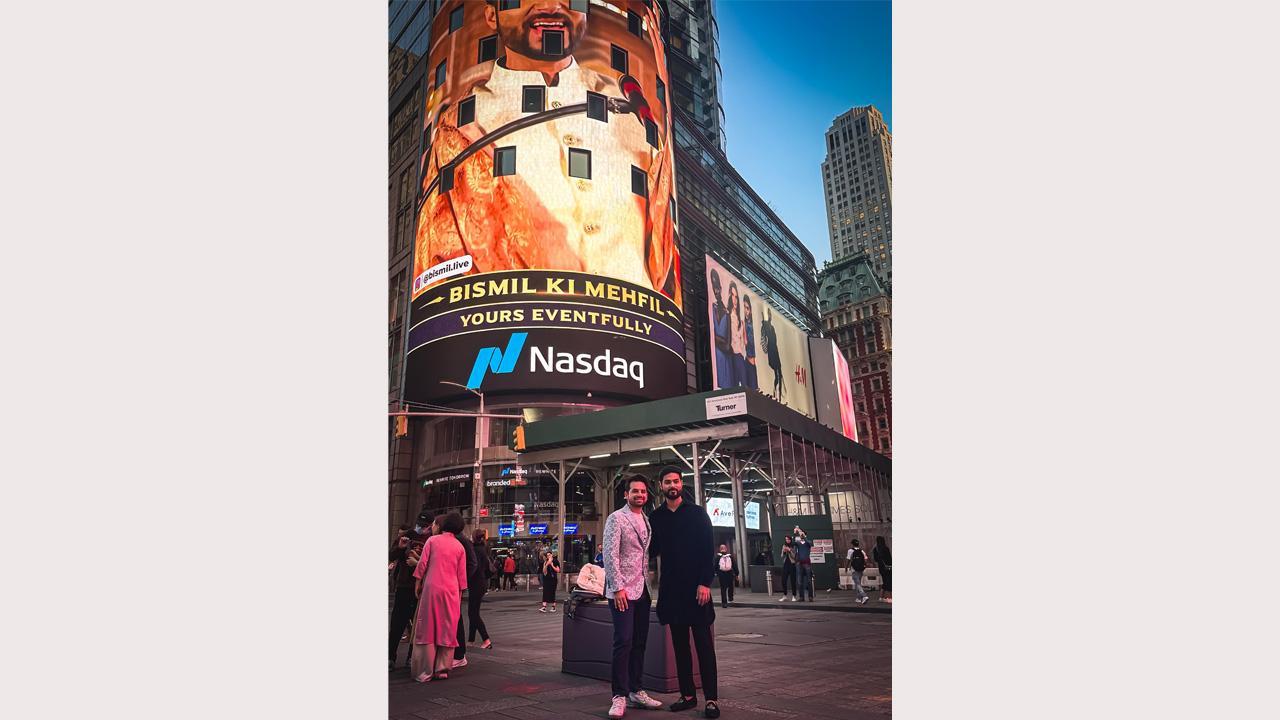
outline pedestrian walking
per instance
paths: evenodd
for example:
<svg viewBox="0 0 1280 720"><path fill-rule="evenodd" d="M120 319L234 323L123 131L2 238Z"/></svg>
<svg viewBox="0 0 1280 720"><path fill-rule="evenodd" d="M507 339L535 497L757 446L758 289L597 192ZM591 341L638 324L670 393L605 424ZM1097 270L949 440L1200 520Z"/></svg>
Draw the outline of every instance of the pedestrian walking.
<svg viewBox="0 0 1280 720"><path fill-rule="evenodd" d="M415 680L422 683L447 679L452 659L451 649L457 645L456 630L461 613L460 591L466 588L466 552L455 534L463 529L463 521L458 513L452 512L441 518L437 518L432 526L435 532L424 544L421 557L414 571L418 598L411 668Z"/></svg>
<svg viewBox="0 0 1280 720"><path fill-rule="evenodd" d="M855 603L864 604L870 599L862 586L862 581L867 559L865 552L860 548L858 539L854 539L847 554L847 560L853 587L856 594Z"/></svg>
<svg viewBox="0 0 1280 720"><path fill-rule="evenodd" d="M610 718L622 718L626 707L657 709L662 707L662 702L652 698L641 688L641 676L647 642L651 601L647 580L648 554L652 533L650 524L643 511L648 501L648 480L637 473L626 480L625 505L608 516L605 523L601 555L605 576L604 595L610 603L613 629Z"/></svg>
<svg viewBox="0 0 1280 720"><path fill-rule="evenodd" d="M478 562L478 566L474 574L468 577L468 597L467 612L469 627L469 642L474 643L478 634L482 642L481 649L489 649L493 646L481 615L481 604L489 586L488 581L493 575L493 564L487 545L487 531L478 529L473 532L472 543Z"/></svg>
<svg viewBox="0 0 1280 720"><path fill-rule="evenodd" d="M502 577L501 566L501 556L497 554L496 549L488 549L486 560L488 572L488 590L496 592L501 590L501 581ZM485 531L486 545L487 547L487 531Z"/></svg>
<svg viewBox="0 0 1280 720"><path fill-rule="evenodd" d="M873 549L872 558L876 563L881 579L881 602L891 602L891 553L883 536L876 536L876 544Z"/></svg>
<svg viewBox="0 0 1280 720"><path fill-rule="evenodd" d="M790 598L794 603L797 599L797 574L795 560L796 553L793 538L786 535L781 552L783 560L782 567L782 574L783 596L778 601L784 601ZM790 595L787 594L790 589Z"/></svg>
<svg viewBox="0 0 1280 720"><path fill-rule="evenodd" d="M390 550L390 562L394 564L392 572L392 580L395 592L392 610L389 637L389 669L395 670L399 646L413 617L417 602L415 586L414 570L419 560L424 538L406 526ZM428 525L433 520L433 516L428 516Z"/></svg>
<svg viewBox="0 0 1280 720"><path fill-rule="evenodd" d="M550 602L550 612L556 612L556 592L558 577L561 567L558 560L551 551L546 551L540 571L542 586L542 605L539 611L544 613L548 611L547 606Z"/></svg>
<svg viewBox="0 0 1280 720"><path fill-rule="evenodd" d="M670 627L681 697L669 707L674 712L696 707L697 703L690 650L691 634L697 654L705 699L704 715L708 718L719 718L716 657L711 630L715 617L711 596L710 585L715 566L711 521L705 510L700 506L684 501L682 473L679 468L667 467L659 473L660 489L665 500L650 516L652 531L650 553L660 559L659 597L656 608L659 622Z"/></svg>
<svg viewBox="0 0 1280 720"><path fill-rule="evenodd" d="M735 557L728 552L727 544L721 544L715 560L720 589L722 608L728 607L734 598L734 588L739 572Z"/></svg>
<svg viewBox="0 0 1280 720"><path fill-rule="evenodd" d="M797 526L793 528L794 538L793 544L795 548L798 573L800 600L804 602L806 591L810 602L814 601L813 575L811 564L811 552L813 545L803 530Z"/></svg>
<svg viewBox="0 0 1280 720"><path fill-rule="evenodd" d="M466 558L466 570L467 582L464 588L476 588L478 583L483 583L483 574L480 568L480 558L467 534L461 530L454 534L459 543L463 546ZM457 646L454 650L452 664L453 669L464 667L470 662L466 659L466 631L463 614L459 613L457 624ZM462 599L460 590L459 597L460 608ZM469 597L473 590L468 590Z"/></svg>
<svg viewBox="0 0 1280 720"><path fill-rule="evenodd" d="M516 590L516 585L515 577L516 571L516 562L513 554L508 554L503 562L503 570L504 580L509 590Z"/></svg>

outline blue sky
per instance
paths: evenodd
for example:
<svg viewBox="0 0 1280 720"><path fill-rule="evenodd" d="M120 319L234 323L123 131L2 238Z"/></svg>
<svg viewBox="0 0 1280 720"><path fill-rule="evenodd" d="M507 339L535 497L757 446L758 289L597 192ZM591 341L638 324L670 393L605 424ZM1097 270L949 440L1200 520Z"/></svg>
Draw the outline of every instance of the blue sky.
<svg viewBox="0 0 1280 720"><path fill-rule="evenodd" d="M717 5L728 157L738 171L812 252L819 267L831 256L820 170L825 152L825 133L834 118L855 106L873 104L882 112L892 131L890 44L891 2L879 0L718 0Z"/></svg>

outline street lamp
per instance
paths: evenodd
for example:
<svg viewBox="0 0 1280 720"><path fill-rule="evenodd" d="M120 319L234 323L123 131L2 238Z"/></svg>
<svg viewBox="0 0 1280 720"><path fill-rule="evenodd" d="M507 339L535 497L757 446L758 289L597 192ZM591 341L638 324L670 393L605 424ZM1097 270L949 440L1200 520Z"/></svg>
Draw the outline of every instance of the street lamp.
<svg viewBox="0 0 1280 720"><path fill-rule="evenodd" d="M479 412L476 418L476 435L475 442L476 452L475 471L473 480L472 507L473 529L477 528L479 523L479 513L482 502L483 488L483 479L482 450L487 429L487 418L484 417L485 409L483 393L471 387L455 382L443 380L439 383L468 390L479 398Z"/></svg>

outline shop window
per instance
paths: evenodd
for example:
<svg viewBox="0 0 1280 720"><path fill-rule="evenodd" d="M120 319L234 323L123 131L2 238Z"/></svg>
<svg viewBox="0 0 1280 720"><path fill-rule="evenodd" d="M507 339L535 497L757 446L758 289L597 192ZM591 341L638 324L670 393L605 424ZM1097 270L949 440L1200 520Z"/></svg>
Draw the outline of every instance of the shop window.
<svg viewBox="0 0 1280 720"><path fill-rule="evenodd" d="M494 152L494 176L516 175L516 146L510 146L508 147L496 148Z"/></svg>
<svg viewBox="0 0 1280 720"><path fill-rule="evenodd" d="M481 38L478 42L478 47L477 62L483 62L495 60L497 55L497 35L492 35L487 37Z"/></svg>
<svg viewBox="0 0 1280 720"><path fill-rule="evenodd" d="M475 121L475 107L476 99L474 95L464 99L459 103L458 110L458 126L460 127L471 123Z"/></svg>
<svg viewBox="0 0 1280 720"><path fill-rule="evenodd" d="M611 45L611 67L619 72L624 73L628 73L628 54L626 50L615 45Z"/></svg>
<svg viewBox="0 0 1280 720"><path fill-rule="evenodd" d="M545 87L537 86L524 86L522 94L522 112L526 113L543 111L545 107Z"/></svg>
<svg viewBox="0 0 1280 720"><path fill-rule="evenodd" d="M591 179L591 155L590 151L576 148L569 148L568 153L568 170L571 177L586 179Z"/></svg>

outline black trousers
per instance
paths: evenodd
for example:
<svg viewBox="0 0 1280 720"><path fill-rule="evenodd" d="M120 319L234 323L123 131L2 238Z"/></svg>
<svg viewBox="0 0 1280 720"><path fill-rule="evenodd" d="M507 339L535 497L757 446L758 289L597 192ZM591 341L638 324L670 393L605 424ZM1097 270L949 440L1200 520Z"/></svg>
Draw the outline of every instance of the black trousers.
<svg viewBox="0 0 1280 720"><path fill-rule="evenodd" d="M718 699L716 658L710 625L690 625L670 624L670 629L681 697L697 697L693 674L689 640L691 633L698 658L700 675L705 699L711 701Z"/></svg>
<svg viewBox="0 0 1280 720"><path fill-rule="evenodd" d="M515 572L510 572L508 573L503 573L503 579L505 583L505 589L516 590Z"/></svg>
<svg viewBox="0 0 1280 720"><path fill-rule="evenodd" d="M458 645L454 650L454 660L460 660L466 657L466 637L463 614L460 611L457 627L457 638Z"/></svg>
<svg viewBox="0 0 1280 720"><path fill-rule="evenodd" d="M734 599L734 576L732 572L717 571L719 581L722 606L726 604Z"/></svg>
<svg viewBox="0 0 1280 720"><path fill-rule="evenodd" d="M470 624L469 641L474 642L478 631L481 640L489 640L489 635L483 621L480 615L481 605L483 598L487 592L487 588L482 588L479 590L469 590L467 609L468 620Z"/></svg>
<svg viewBox="0 0 1280 720"><path fill-rule="evenodd" d="M412 620L417 601L413 587L397 587L393 605L389 638L389 660L395 662L401 639L406 628Z"/></svg>
<svg viewBox="0 0 1280 720"><path fill-rule="evenodd" d="M782 572L782 576L783 594L798 595L796 571L796 566L793 564L784 564Z"/></svg>
<svg viewBox="0 0 1280 720"><path fill-rule="evenodd" d="M641 680L649 626L651 599L646 587L640 598L629 600L625 611L618 611L613 600L609 601L613 625L613 636L611 678L613 696L625 696L631 692L638 692L642 689Z"/></svg>

